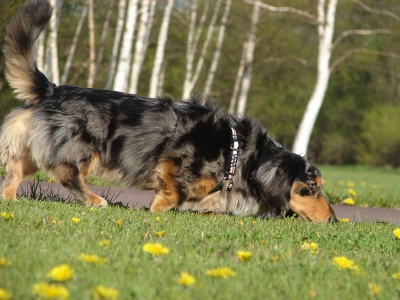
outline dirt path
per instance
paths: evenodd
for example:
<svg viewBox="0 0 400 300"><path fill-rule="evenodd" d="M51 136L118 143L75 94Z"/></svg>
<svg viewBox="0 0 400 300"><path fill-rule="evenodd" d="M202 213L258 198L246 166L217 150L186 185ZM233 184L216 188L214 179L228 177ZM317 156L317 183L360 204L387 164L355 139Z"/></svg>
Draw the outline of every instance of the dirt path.
<svg viewBox="0 0 400 300"><path fill-rule="evenodd" d="M381 208L369 208L353 206L336 205L332 205L338 218L348 218L352 222L389 222L400 225L400 210ZM120 202L124 205L131 207L139 208L144 206L148 207L154 194L154 191L137 191L132 189L118 188L113 187L109 188L92 186L88 187L101 196L102 193L108 195L107 199L113 199L113 202ZM40 183L40 188L44 191L51 190L53 193L58 194L64 198L72 198L68 192L60 185L55 183L45 183ZM28 186L28 182L24 180L19 189L19 193L23 189L27 190ZM0 184L2 181L0 178Z"/></svg>

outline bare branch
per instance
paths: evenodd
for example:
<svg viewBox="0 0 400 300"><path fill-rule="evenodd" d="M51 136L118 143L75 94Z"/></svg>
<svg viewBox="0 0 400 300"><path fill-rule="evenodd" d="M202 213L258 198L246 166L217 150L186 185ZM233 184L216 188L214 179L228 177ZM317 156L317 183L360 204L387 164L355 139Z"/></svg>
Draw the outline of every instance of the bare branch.
<svg viewBox="0 0 400 300"><path fill-rule="evenodd" d="M365 4L362 2L358 0L353 0L353 2L359 5L365 9L367 11L373 13L381 14L386 15L392 17L398 21L400 21L400 17L393 13L389 11L383 10L379 10L373 9L369 7Z"/></svg>
<svg viewBox="0 0 400 300"><path fill-rule="evenodd" d="M244 2L254 5L257 1L259 7L270 11L277 12L288 12L300 15L300 16L313 20L317 19L316 18L315 16L305 11L300 10L295 8L289 7L277 7L266 4L259 1L248 0L244 0Z"/></svg>
<svg viewBox="0 0 400 300"><path fill-rule="evenodd" d="M330 67L329 71L331 72L342 62L347 58L352 55L358 53L363 53L371 55L384 56L389 57L400 60L400 55L396 53L384 51L379 51L371 50L363 48L356 48L350 50L346 52L334 62L332 64Z"/></svg>
<svg viewBox="0 0 400 300"><path fill-rule="evenodd" d="M397 31L385 29L379 29L363 30L355 29L353 30L348 30L341 33L332 44L332 49L336 47L340 42L342 39L350 35L365 35L384 34L394 34L399 32Z"/></svg>

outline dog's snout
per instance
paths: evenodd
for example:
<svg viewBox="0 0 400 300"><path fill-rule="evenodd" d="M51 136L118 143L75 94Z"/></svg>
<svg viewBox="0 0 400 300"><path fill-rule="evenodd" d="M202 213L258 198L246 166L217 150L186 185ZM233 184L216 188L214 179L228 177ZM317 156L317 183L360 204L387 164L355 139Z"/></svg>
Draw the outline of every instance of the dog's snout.
<svg viewBox="0 0 400 300"><path fill-rule="evenodd" d="M330 214L331 214L329 218L328 217L328 221L334 223L338 222L338 220L336 216L334 211L331 206L329 206Z"/></svg>

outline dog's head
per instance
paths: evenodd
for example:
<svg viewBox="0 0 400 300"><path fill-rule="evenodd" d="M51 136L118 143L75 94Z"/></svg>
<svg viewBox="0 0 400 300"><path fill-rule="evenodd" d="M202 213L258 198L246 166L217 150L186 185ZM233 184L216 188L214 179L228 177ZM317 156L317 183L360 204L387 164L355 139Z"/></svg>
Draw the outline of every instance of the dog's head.
<svg viewBox="0 0 400 300"><path fill-rule="evenodd" d="M328 202L325 198L322 190L323 180L320 171L312 164L307 160L301 156L288 151L283 151L276 154L271 158L264 160L253 174L253 178L257 190L265 205L272 216L284 216L290 210L306 220L324 222L333 221L337 221L335 214Z"/></svg>

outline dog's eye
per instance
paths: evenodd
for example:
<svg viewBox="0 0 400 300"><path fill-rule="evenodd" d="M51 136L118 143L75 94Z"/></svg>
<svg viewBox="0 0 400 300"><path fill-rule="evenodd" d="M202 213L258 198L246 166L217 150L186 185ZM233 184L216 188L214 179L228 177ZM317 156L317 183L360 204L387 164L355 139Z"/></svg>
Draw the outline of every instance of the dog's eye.
<svg viewBox="0 0 400 300"><path fill-rule="evenodd" d="M315 189L316 187L316 183L315 182L311 182L309 185L309 186L311 189Z"/></svg>

